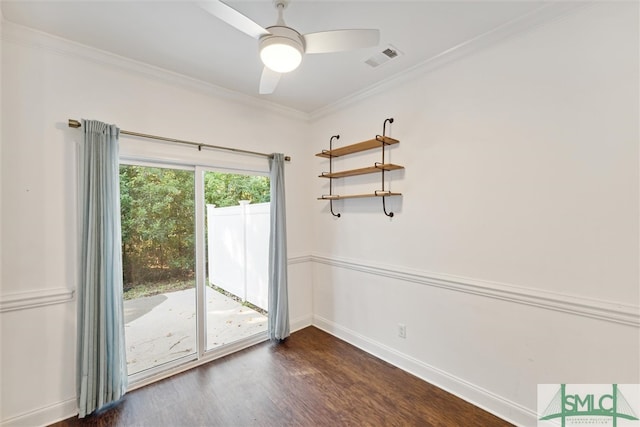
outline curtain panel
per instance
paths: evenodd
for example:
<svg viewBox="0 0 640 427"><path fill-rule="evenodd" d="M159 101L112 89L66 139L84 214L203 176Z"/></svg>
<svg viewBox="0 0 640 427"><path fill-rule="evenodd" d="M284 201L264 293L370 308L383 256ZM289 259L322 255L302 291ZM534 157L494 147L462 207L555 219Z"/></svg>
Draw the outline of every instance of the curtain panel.
<svg viewBox="0 0 640 427"><path fill-rule="evenodd" d="M271 340L280 341L288 337L290 333L288 298L287 267L288 267L286 225L284 167L284 154L276 153L270 161L270 183L271 187L270 194L270 226L269 259L268 302L268 335Z"/></svg>
<svg viewBox="0 0 640 427"><path fill-rule="evenodd" d="M79 201L82 226L80 249L80 267L78 287L77 364L77 390L79 414L81 418L110 403L118 400L125 394L127 385L127 374L122 291L122 265L120 212L118 127L97 121L83 120L84 139L80 149Z"/></svg>

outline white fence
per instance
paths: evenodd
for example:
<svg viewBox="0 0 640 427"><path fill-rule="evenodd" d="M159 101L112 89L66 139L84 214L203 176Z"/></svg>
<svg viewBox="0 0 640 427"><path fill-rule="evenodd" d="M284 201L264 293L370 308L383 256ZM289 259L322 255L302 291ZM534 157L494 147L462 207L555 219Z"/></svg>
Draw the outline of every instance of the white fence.
<svg viewBox="0 0 640 427"><path fill-rule="evenodd" d="M208 270L209 282L263 309L268 310L268 249L270 226L270 203L264 203L252 205L247 201L240 201L240 206L217 208L213 205L207 205L208 253Z"/></svg>

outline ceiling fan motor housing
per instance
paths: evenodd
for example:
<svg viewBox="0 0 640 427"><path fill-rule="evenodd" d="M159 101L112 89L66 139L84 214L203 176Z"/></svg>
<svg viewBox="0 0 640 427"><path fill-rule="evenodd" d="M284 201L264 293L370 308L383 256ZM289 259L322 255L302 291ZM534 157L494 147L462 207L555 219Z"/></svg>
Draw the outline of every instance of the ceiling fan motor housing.
<svg viewBox="0 0 640 427"><path fill-rule="evenodd" d="M284 26L274 26L266 28L271 34L260 37L260 55L263 62L266 66L274 71L281 73L289 72L298 67L302 59L305 49L304 39L300 33L290 27Z"/></svg>

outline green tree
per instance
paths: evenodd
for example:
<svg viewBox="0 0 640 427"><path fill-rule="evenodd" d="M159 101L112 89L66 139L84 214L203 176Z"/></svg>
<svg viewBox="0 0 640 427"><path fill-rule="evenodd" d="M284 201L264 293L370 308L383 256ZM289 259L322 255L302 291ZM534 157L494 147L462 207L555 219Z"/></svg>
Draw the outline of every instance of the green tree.
<svg viewBox="0 0 640 427"><path fill-rule="evenodd" d="M122 165L120 169L123 265L125 284L139 283L179 277L183 278L193 276L194 266L195 215L194 192L194 174L190 171Z"/></svg>
<svg viewBox="0 0 640 427"><path fill-rule="evenodd" d="M192 171L139 166L121 165L120 173L123 266L125 290L133 285L175 279L187 280L193 277L195 265L195 177ZM219 207L236 206L240 200L248 200L254 203L268 202L270 198L270 186L269 177L215 172L207 172L204 177L205 185L205 202Z"/></svg>
<svg viewBox="0 0 640 427"><path fill-rule="evenodd" d="M219 207L237 206L240 200L249 200L252 204L270 202L270 182L269 178L265 176L247 175L216 172L207 172L204 177L205 181L205 202L208 204L213 204Z"/></svg>

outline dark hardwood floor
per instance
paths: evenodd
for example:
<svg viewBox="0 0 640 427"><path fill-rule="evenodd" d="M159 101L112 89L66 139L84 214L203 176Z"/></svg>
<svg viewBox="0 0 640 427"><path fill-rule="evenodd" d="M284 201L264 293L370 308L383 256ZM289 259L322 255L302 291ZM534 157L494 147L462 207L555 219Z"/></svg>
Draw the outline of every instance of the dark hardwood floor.
<svg viewBox="0 0 640 427"><path fill-rule="evenodd" d="M295 333L281 345L266 342L191 370L129 393L114 407L81 420L74 417L53 425L58 427L75 426L364 426L456 426L472 427L512 426L506 422L454 396L313 327L309 327Z"/></svg>

